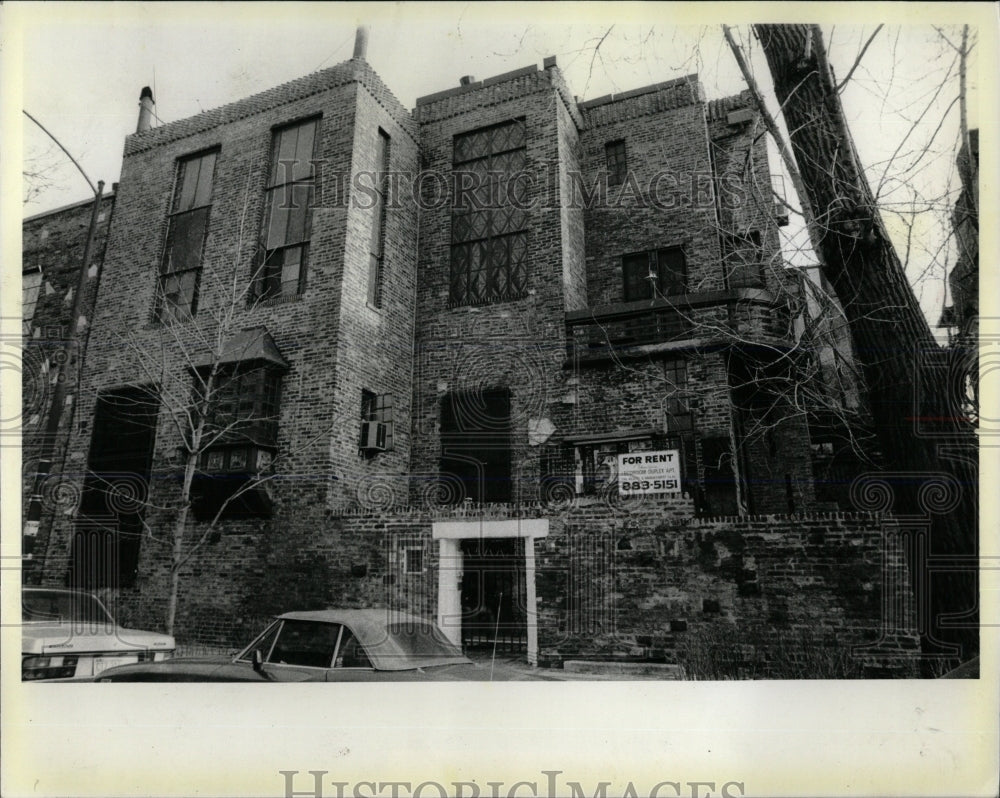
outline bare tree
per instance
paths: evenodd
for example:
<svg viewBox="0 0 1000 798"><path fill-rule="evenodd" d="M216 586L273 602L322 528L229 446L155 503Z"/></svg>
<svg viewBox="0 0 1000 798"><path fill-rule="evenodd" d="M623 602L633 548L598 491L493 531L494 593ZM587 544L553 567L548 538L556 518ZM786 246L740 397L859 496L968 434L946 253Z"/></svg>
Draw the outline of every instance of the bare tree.
<svg viewBox="0 0 1000 798"><path fill-rule="evenodd" d="M973 564L936 577L931 590L930 572L919 556L952 558L955 562L976 552L977 484L976 451L974 432L955 404L941 370L941 352L918 305L898 255L881 217L879 196L870 187L853 142L840 101L840 87L831 69L821 31L814 25L758 25L754 28L762 44L791 141L791 147L812 216L823 270L846 314L856 356L863 373L880 446L896 500L891 508L899 515L925 510L930 520L930 548L911 557L912 575L918 596L930 603L930 627L923 640L926 654L951 653L966 659L978 650L976 594ZM948 495L944 500L929 502L929 484Z"/></svg>

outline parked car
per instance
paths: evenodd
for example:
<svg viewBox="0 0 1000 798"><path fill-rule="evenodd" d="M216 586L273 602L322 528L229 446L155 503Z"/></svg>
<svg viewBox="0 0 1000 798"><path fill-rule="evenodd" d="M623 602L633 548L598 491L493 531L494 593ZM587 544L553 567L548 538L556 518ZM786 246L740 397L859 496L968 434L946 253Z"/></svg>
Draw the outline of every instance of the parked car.
<svg viewBox="0 0 1000 798"><path fill-rule="evenodd" d="M108 668L131 663L164 661L176 650L173 636L118 626L112 616L98 598L90 593L66 589L41 587L23 587L22 592L22 681L91 679Z"/></svg>
<svg viewBox="0 0 1000 798"><path fill-rule="evenodd" d="M474 663L446 638L436 624L413 615L386 609L331 610L291 612L279 616L251 643L233 657L186 658L180 657L161 662L147 662L106 670L95 680L103 682L131 681L318 682L518 680L531 679L558 680L557 673L547 671L534 672L502 663Z"/></svg>

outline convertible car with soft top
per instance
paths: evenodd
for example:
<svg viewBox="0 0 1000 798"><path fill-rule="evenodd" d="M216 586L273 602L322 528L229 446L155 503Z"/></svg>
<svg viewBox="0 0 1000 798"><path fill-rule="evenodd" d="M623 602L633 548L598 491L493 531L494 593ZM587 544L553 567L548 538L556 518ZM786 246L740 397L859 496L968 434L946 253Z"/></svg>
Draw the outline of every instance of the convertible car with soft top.
<svg viewBox="0 0 1000 798"><path fill-rule="evenodd" d="M182 681L205 682L312 682L560 680L559 672L516 667L503 663L474 663L433 623L413 615L388 609L327 610L291 612L278 616L258 637L233 657L176 658L162 662L148 662L110 669L95 680L102 682Z"/></svg>

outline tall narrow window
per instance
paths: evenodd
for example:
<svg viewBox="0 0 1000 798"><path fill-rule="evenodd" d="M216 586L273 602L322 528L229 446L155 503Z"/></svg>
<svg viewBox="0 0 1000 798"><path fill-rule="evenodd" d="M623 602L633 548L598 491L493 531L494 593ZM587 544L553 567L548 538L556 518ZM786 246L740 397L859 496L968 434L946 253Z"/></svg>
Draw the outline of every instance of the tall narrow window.
<svg viewBox="0 0 1000 798"><path fill-rule="evenodd" d="M623 261L624 299L630 301L659 298L664 296L681 294L686 291L686 263L683 251L680 247L672 247L625 255Z"/></svg>
<svg viewBox="0 0 1000 798"><path fill-rule="evenodd" d="M311 211L314 199L315 181L314 153L317 145L319 129L319 119L312 119L276 131L274 137L263 234L263 258L256 275L256 297L261 300L296 295L304 290L306 265L310 235Z"/></svg>
<svg viewBox="0 0 1000 798"><path fill-rule="evenodd" d="M523 179L526 166L525 125L524 120L516 120L456 136L454 140L454 160L455 192L453 210L449 300L452 305L482 304L519 298L527 288L527 181Z"/></svg>
<svg viewBox="0 0 1000 798"><path fill-rule="evenodd" d="M620 140L607 143L605 147L606 166L609 185L618 185L624 182L627 171L627 163L625 141Z"/></svg>
<svg viewBox="0 0 1000 798"><path fill-rule="evenodd" d="M376 171L375 178L376 196L372 211L372 226L369 251L370 250L367 300L369 305L378 308L382 307L382 288L384 264L384 236L387 199L390 144L390 138L381 128L378 133L376 156Z"/></svg>
<svg viewBox="0 0 1000 798"><path fill-rule="evenodd" d="M40 267L24 268L22 274L22 332L26 335L30 334L43 276Z"/></svg>
<svg viewBox="0 0 1000 798"><path fill-rule="evenodd" d="M167 242L161 268L156 318L160 321L188 318L196 312L199 277L202 265L202 255L208 228L217 151L212 151L180 161L178 175L169 224Z"/></svg>

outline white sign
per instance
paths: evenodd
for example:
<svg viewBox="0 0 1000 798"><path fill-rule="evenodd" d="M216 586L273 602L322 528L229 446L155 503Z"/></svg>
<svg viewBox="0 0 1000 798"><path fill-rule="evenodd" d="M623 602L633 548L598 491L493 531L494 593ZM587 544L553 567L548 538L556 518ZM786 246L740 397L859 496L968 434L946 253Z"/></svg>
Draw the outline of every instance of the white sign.
<svg viewBox="0 0 1000 798"><path fill-rule="evenodd" d="M678 450L666 450L664 451L639 451L618 455L618 473L619 495L629 496L659 493L681 492L680 454Z"/></svg>

